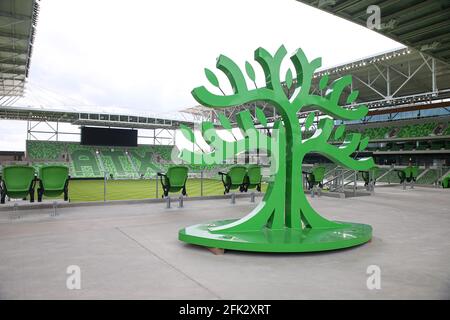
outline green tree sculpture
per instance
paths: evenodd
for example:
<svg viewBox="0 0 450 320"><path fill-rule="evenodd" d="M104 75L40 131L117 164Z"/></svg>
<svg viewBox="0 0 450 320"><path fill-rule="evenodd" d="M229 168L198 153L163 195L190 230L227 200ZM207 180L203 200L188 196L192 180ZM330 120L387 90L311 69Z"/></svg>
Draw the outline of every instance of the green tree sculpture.
<svg viewBox="0 0 450 320"><path fill-rule="evenodd" d="M230 142L222 140L210 122L204 122L201 129L205 141L211 145L213 151L208 153L198 153L183 149L178 156L185 161L193 163L221 163L225 159L250 149L267 149L271 155L272 167L277 169L262 202L251 212L241 219L218 221L212 223L197 225L180 230L179 239L190 243L218 248L255 251L293 252L327 250L348 247L366 242L371 238L372 228L367 225L327 220L316 212L308 202L303 189L301 165L306 154L312 152L321 154L338 164L356 170L367 170L374 166L373 158L355 160L351 156L356 150L364 150L368 144L368 137L364 138L358 133L347 134L342 145L336 146L329 142L330 138L338 141L344 133L345 126L338 127L332 136L334 125L334 119L356 120L365 116L369 109L364 105L348 108L340 105L345 89L351 85L352 79L349 74L330 83L327 75L323 76L319 83L320 89L327 89L325 96L311 94L311 84L314 71L321 66L321 58L309 62L302 50L298 49L290 58L297 76L297 82L294 88L292 72L289 68L283 84L280 78L280 66L287 53L285 47L281 46L273 56L263 48L258 48L254 54L254 58L261 66L265 75L265 87L257 88L255 81L255 73L250 63L246 62L246 73L255 85L255 89L249 89L243 74L235 62L222 54L217 60L217 68L226 74L233 90L231 95L215 95L202 86L191 91L195 99L204 106L215 108L225 108L257 101L264 101L273 105L281 116L281 120L275 121L272 136L268 136L255 129L250 112L246 110L238 114L237 122L244 135L244 139ZM329 116L320 120L314 134L308 138L302 138L301 126L297 115L302 108L312 106ZM205 68L206 76L212 85L220 88L218 80L214 73ZM305 120L303 135L312 127L315 112L311 112ZM256 118L262 125L267 125L267 121L261 109L256 109ZM352 104L357 99L358 91L352 91L346 98L347 104ZM183 126L182 131L189 140L194 142L194 133L188 128ZM219 119L224 129L231 130L231 125L225 117L220 114ZM284 85L288 93L294 89L292 95L287 94Z"/></svg>

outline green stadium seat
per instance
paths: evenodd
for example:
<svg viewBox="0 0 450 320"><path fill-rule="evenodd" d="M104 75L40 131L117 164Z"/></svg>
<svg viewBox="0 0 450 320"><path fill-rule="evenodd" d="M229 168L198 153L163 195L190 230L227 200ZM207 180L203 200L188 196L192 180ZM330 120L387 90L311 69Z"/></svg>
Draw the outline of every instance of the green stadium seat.
<svg viewBox="0 0 450 320"><path fill-rule="evenodd" d="M119 179L150 178L155 176L158 171L166 171L172 163L172 152L173 146L169 145L143 145L128 148L118 147L111 148L91 146L86 146L73 142L41 141L28 140L27 143L27 155L38 173L40 167L48 165L67 165L69 168L69 175L73 178L103 178L106 171L110 177ZM187 164L188 170L198 172L208 170L216 170L218 165L203 165ZM227 168L228 164L220 166Z"/></svg>
<svg viewBox="0 0 450 320"><path fill-rule="evenodd" d="M360 131L356 129L347 128L345 131L345 134L338 139L337 140L333 138L331 138L331 140L338 141L344 141L347 135L354 133L360 133Z"/></svg>
<svg viewBox="0 0 450 320"><path fill-rule="evenodd" d="M360 171L365 184L363 185L368 186L370 181L370 177L372 177L374 185L376 183L376 179L378 175L380 167L375 166L374 167L370 169L367 171Z"/></svg>
<svg viewBox="0 0 450 320"><path fill-rule="evenodd" d="M56 160L60 159L63 152L65 151L66 145L64 142L51 141L47 141L27 140L26 143L27 156L31 161L38 160Z"/></svg>
<svg viewBox="0 0 450 320"><path fill-rule="evenodd" d="M244 186L243 191L247 192L250 189L254 189L255 187L258 192L261 192L261 180L262 182L261 166L257 165L251 165L247 168L247 172L244 178Z"/></svg>
<svg viewBox="0 0 450 320"><path fill-rule="evenodd" d="M450 188L450 175L447 175L447 176L443 178L442 183L442 187L445 188Z"/></svg>
<svg viewBox="0 0 450 320"><path fill-rule="evenodd" d="M390 128L388 127L381 127L379 128L368 128L364 130L363 135L364 136L368 136L370 140L378 140L387 138Z"/></svg>
<svg viewBox="0 0 450 320"><path fill-rule="evenodd" d="M219 175L221 175L223 185L225 189L223 194L227 194L231 190L239 189L242 193L244 190L244 179L246 175L248 169L244 166L239 165L235 165L230 168L226 173L222 172L218 172Z"/></svg>
<svg viewBox="0 0 450 320"><path fill-rule="evenodd" d="M410 179L414 181L416 181L417 178L419 173L419 169L418 166L412 166L411 169Z"/></svg>
<svg viewBox="0 0 450 320"><path fill-rule="evenodd" d="M171 158L172 146L160 145L154 145L156 146L152 146L153 152L161 157L163 161L171 162L172 159Z"/></svg>
<svg viewBox="0 0 450 320"><path fill-rule="evenodd" d="M401 183L414 181L415 182L418 176L419 172L419 170L418 166L409 166L401 170L395 170L397 173Z"/></svg>
<svg viewBox="0 0 450 320"><path fill-rule="evenodd" d="M432 141L431 144L430 149L433 150L439 150L445 147L445 145L444 141Z"/></svg>
<svg viewBox="0 0 450 320"><path fill-rule="evenodd" d="M69 168L65 166L45 166L40 168L39 173L39 186L37 190L38 196L38 202L42 201L43 196L50 197L59 197L63 192L64 196L64 201L68 201Z"/></svg>
<svg viewBox="0 0 450 320"><path fill-rule="evenodd" d="M323 185L322 182L323 181L326 169L325 167L321 165L322 166L317 166L313 167L312 172L303 172L306 176L306 180L308 183L308 190L310 190L316 185L318 185L321 189Z"/></svg>
<svg viewBox="0 0 450 320"><path fill-rule="evenodd" d="M30 166L21 166L8 166L3 168L2 173L2 177L0 191L0 201L3 205L5 202L6 196L13 198L26 198L29 194L30 198L30 202L34 202L35 182L36 184L35 173L35 169Z"/></svg>
<svg viewBox="0 0 450 320"><path fill-rule="evenodd" d="M411 150L415 149L416 145L416 144L412 142L408 142L403 146L403 150L407 151L411 151Z"/></svg>
<svg viewBox="0 0 450 320"><path fill-rule="evenodd" d="M424 137L428 136L433 133L433 132L437 125L438 124L433 122L434 123L430 123L418 124L408 125L401 127L397 135L398 138L422 137Z"/></svg>
<svg viewBox="0 0 450 320"><path fill-rule="evenodd" d="M188 168L185 166L170 166L166 173L158 173L161 179L161 184L163 188L163 193L164 191L163 197L167 197L169 194L169 192L177 192L181 190L183 196L187 196L186 187L186 183L188 176Z"/></svg>
<svg viewBox="0 0 450 320"><path fill-rule="evenodd" d="M402 170L394 170L397 172L399 180L400 179L400 184L404 183L408 175L409 177L410 173L410 168L408 167Z"/></svg>
<svg viewBox="0 0 450 320"><path fill-rule="evenodd" d="M429 148L430 147L428 143L423 141L420 141L418 147L417 145L416 150L425 150Z"/></svg>

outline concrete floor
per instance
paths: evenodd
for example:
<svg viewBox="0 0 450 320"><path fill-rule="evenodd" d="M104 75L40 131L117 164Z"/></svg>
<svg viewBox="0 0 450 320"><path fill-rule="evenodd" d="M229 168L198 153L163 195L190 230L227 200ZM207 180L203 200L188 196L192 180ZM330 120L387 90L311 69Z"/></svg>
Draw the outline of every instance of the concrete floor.
<svg viewBox="0 0 450 320"><path fill-rule="evenodd" d="M63 208L58 210L59 216L50 216L54 209L0 211L0 299L251 299L450 299L450 190L421 188L403 190L398 187L377 188L374 196L340 199L324 197L310 199L313 206L327 218L372 224L374 231L373 241L365 245L346 250L307 254L265 254L227 251L224 255L215 256L206 249L185 244L177 240L178 230L184 226L216 219L243 216L255 206L246 199L238 199L235 206L227 200L190 201L182 208L165 209L164 203L154 203ZM81 290L66 289L66 267L77 264L81 269ZM368 265L378 265L381 270L381 289L369 290L366 285Z"/></svg>

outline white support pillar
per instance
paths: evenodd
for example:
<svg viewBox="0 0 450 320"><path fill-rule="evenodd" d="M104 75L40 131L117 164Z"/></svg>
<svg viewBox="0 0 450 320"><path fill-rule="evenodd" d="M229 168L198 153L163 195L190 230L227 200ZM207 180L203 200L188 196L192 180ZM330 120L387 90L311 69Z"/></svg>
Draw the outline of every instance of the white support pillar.
<svg viewBox="0 0 450 320"><path fill-rule="evenodd" d="M436 67L435 58L432 58L432 66L431 70L432 76L432 91L433 93L437 92L438 88L437 89L436 74Z"/></svg>
<svg viewBox="0 0 450 320"><path fill-rule="evenodd" d="M386 81L387 95L388 99L391 95L391 87L390 83L391 85L390 74L390 68L388 65L386 68Z"/></svg>

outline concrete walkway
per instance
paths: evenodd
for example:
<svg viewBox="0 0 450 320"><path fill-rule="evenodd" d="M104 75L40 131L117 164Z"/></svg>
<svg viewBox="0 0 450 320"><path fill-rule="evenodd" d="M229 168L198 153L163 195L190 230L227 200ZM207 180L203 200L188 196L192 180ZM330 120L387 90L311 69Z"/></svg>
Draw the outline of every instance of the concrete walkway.
<svg viewBox="0 0 450 320"><path fill-rule="evenodd" d="M206 249L185 244L177 240L178 230L184 226L216 219L244 216L255 206L246 199L238 199L235 206L225 199L185 202L185 208L165 209L165 203L122 204L61 208L57 210L58 216L52 216L53 208L0 212L0 299L267 299L398 299L426 298L450 299L450 190L421 188L403 190L399 187L377 188L374 196L340 199L324 197L310 199L313 206L327 218L372 224L375 238L366 245L346 250L308 254L266 254L227 251L225 255L214 256ZM81 268L81 290L70 290L66 288L67 268L71 264ZM378 265L381 270L381 290L369 290L366 285L368 265Z"/></svg>

